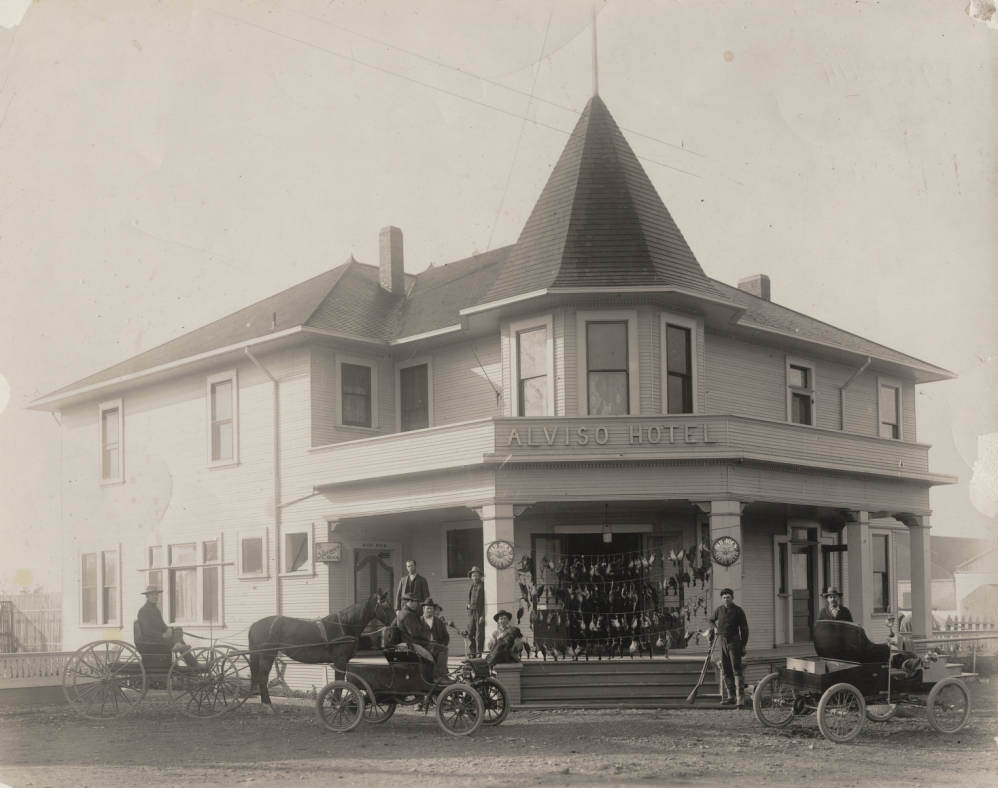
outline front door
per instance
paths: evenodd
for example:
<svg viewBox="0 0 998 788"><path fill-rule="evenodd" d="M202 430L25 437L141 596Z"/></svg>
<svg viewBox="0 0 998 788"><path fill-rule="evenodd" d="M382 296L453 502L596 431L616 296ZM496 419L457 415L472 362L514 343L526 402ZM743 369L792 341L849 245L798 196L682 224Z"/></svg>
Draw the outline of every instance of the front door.
<svg viewBox="0 0 998 788"><path fill-rule="evenodd" d="M813 545L791 545L792 624L793 642L805 642L813 640L814 598L814 578Z"/></svg>
<svg viewBox="0 0 998 788"><path fill-rule="evenodd" d="M387 591L392 592L394 588L394 572L392 564L392 551L388 549L360 549L354 550L355 562L355 602L365 601L373 594Z"/></svg>

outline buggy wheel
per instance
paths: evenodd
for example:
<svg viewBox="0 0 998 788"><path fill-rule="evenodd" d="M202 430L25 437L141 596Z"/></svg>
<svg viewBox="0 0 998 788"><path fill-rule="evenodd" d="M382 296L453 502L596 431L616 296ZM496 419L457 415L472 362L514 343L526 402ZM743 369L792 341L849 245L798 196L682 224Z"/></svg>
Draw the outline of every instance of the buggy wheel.
<svg viewBox="0 0 998 788"><path fill-rule="evenodd" d="M789 724L793 718L797 699L796 691L781 680L779 673L774 672L767 675L757 684L752 697L752 704L754 713L758 721L764 725L770 727L782 728Z"/></svg>
<svg viewBox="0 0 998 788"><path fill-rule="evenodd" d="M455 736L463 736L471 734L481 725L484 715L484 708L481 697L471 685L456 683L446 687L436 698L436 711L438 723L448 733Z"/></svg>
<svg viewBox="0 0 998 788"><path fill-rule="evenodd" d="M227 683L222 680L222 671L226 653L221 649L198 647L185 652L196 660L196 665L189 665L183 660L172 663L167 675L167 688L171 702L179 705L181 712L187 716L205 718L218 716L229 710L233 697L227 694Z"/></svg>
<svg viewBox="0 0 998 788"><path fill-rule="evenodd" d="M867 719L874 722L886 722L896 715L898 708L898 704L894 703L888 703L884 704L867 704L865 712Z"/></svg>
<svg viewBox="0 0 998 788"><path fill-rule="evenodd" d="M92 719L108 719L129 713L141 702L147 691L146 676L140 655L132 645L121 641L96 641L85 645L72 654L63 671L62 682L64 696L71 707L82 716Z"/></svg>
<svg viewBox="0 0 998 788"><path fill-rule="evenodd" d="M968 721L971 713L971 703L969 693L964 683L955 677L948 677L937 683L930 692L927 701L927 717L932 728L938 732L946 734L955 733L964 727Z"/></svg>
<svg viewBox="0 0 998 788"><path fill-rule="evenodd" d="M496 726L502 723L509 713L509 693L500 681L490 677L475 685L475 689L479 692L483 703L484 713L482 724Z"/></svg>
<svg viewBox="0 0 998 788"><path fill-rule="evenodd" d="M228 712L244 704L251 694L251 671L247 653L231 647L216 647L213 651L220 652L220 659L216 681Z"/></svg>
<svg viewBox="0 0 998 788"><path fill-rule="evenodd" d="M387 699L379 700L369 683L361 676L352 672L345 672L345 679L360 688L364 699L364 721L373 724L382 724L388 721L396 711L397 703L394 699Z"/></svg>
<svg viewBox="0 0 998 788"><path fill-rule="evenodd" d="M833 685L822 695L817 708L817 717L819 729L825 738L837 743L847 742L855 738L863 727L865 720L865 701L857 688L845 682Z"/></svg>
<svg viewBox="0 0 998 788"><path fill-rule="evenodd" d="M356 727L364 716L364 699L361 691L348 681L333 681L326 685L319 693L316 700L316 711L319 721L330 730L343 733L351 730Z"/></svg>

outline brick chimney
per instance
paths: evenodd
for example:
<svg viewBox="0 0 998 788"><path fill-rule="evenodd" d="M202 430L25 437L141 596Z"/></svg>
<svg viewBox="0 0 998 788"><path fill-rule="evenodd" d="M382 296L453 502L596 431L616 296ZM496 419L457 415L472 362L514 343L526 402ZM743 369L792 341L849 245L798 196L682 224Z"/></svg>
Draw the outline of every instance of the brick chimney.
<svg viewBox="0 0 998 788"><path fill-rule="evenodd" d="M398 295L404 295L405 289L403 249L403 237L402 232L398 227L388 226L381 229L379 235L380 262L379 279L381 287L390 293Z"/></svg>
<svg viewBox="0 0 998 788"><path fill-rule="evenodd" d="M768 301L771 301L771 289L770 278L764 274L759 274L740 279L738 283L738 288Z"/></svg>

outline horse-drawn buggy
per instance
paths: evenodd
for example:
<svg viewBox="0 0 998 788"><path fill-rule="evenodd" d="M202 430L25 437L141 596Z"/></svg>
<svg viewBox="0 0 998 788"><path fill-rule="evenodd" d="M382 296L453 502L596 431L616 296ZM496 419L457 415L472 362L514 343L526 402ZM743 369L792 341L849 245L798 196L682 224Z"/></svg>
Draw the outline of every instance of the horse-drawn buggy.
<svg viewBox="0 0 998 788"><path fill-rule="evenodd" d="M116 640L93 641L73 652L64 669L62 680L63 692L70 706L81 715L94 719L106 719L123 715L135 709L142 701L150 689L165 690L171 700L184 714L194 717L214 717L240 706L249 697L249 664L245 654L234 649L220 646L193 648L182 655L167 643L157 644L144 640L136 621L133 644Z"/></svg>
<svg viewBox="0 0 998 788"><path fill-rule="evenodd" d="M926 708L928 723L939 733L955 733L965 726L971 714L970 694L962 679L973 674L951 675L949 667L943 662L896 650L889 645L871 643L862 628L852 623L835 621L818 621L815 625L814 641L817 657L788 658L786 667L768 675L759 682L753 695L754 714L763 725L783 728L796 716L816 712L819 729L827 739L839 743L850 741L858 735L866 719L881 722L891 719L901 705Z"/></svg>
<svg viewBox="0 0 998 788"><path fill-rule="evenodd" d="M437 722L447 733L457 736L470 735L481 725L499 725L509 712L509 697L506 689L493 675L492 668L487 659L466 659L445 677L433 677L434 664L406 646L385 648L386 663L351 662L341 679L330 682L318 694L316 708L319 719L327 728L339 732L350 731L362 721L379 725L392 717L398 706L415 706L427 714L434 708Z"/></svg>

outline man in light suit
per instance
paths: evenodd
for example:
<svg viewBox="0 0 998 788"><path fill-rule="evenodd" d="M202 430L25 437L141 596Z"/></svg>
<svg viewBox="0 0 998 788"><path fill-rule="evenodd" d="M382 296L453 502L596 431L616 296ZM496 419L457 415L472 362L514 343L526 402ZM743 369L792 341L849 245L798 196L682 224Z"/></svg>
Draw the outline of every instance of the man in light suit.
<svg viewBox="0 0 998 788"><path fill-rule="evenodd" d="M398 613L402 608L402 598L404 594L410 594L419 602L430 597L430 592L427 580L416 572L416 562L410 558L406 563L407 574L402 577L398 585L396 592L396 603L395 608Z"/></svg>

